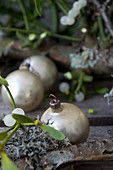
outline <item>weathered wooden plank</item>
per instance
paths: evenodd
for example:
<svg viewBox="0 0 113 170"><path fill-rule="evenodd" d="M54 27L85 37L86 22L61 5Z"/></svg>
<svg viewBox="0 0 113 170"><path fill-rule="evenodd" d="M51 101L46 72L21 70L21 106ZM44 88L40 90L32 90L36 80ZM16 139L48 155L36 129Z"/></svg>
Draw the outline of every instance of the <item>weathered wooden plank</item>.
<svg viewBox="0 0 113 170"><path fill-rule="evenodd" d="M57 170L112 170L113 168L113 161L111 160L105 160L101 161L82 161L74 162L76 161L65 163L63 164L58 167Z"/></svg>
<svg viewBox="0 0 113 170"><path fill-rule="evenodd" d="M113 126L106 126L102 127L100 126L92 127L91 125L89 136L87 142L83 144L68 146L67 148L63 148L58 150L54 150L49 152L48 151L46 155L42 155L41 160L41 161L43 168L50 170L52 170L52 168L61 170L67 168L71 168L75 169L77 167L84 168L82 167L89 168L87 167L95 168L99 167L100 168L105 168L105 170L107 170L107 168L111 168L113 164ZM25 170L25 168L26 166L28 170L30 169L27 164L26 157L24 161L24 159L18 160L16 162L19 168ZM94 161L97 160L102 160L104 159L109 159L107 160L106 161L106 166L103 166L102 161ZM7 129L5 128L0 128L0 131L3 130Z"/></svg>
<svg viewBox="0 0 113 170"><path fill-rule="evenodd" d="M98 167L95 162L97 160L101 160L108 159L109 164L108 167L112 167L110 166L113 165L113 139L109 140L105 139L106 140L88 142L83 144L77 145L73 145L66 148L55 150L48 152L44 155L42 155L41 159L42 169L46 169L50 170L55 169L61 169L59 168L63 166L65 167L76 167L75 164L82 165L83 168L83 165L81 161L83 161L84 165L86 162L86 166L88 166L87 161L91 161L91 163L89 167L94 165L95 168ZM25 162L24 158L23 161L24 168L25 164L27 167L27 161ZM101 166L100 162L97 162L100 168L105 166ZM18 164L19 167L19 160L15 162ZM101 163L103 162L102 160ZM68 165L69 162L69 166ZM107 164L107 161L106 162ZM107 169L107 166L106 167Z"/></svg>
<svg viewBox="0 0 113 170"><path fill-rule="evenodd" d="M84 100L85 101L79 103L77 102L71 102L76 105L82 109L89 119L90 125L93 126L108 126L113 125L113 114L112 112L113 108L113 104L111 101L111 105L108 105L106 100L104 97L104 95L90 94L95 92L97 86L100 87L107 87L110 89L111 89L113 82L111 81L107 81L103 80L105 81L94 81L93 83L89 83L87 84L87 88L89 93L88 98ZM36 119L37 115L39 115L41 116L45 110L49 107L49 98L45 98L47 99L43 99L43 100L39 107L35 110L31 112L27 112L26 114L34 119ZM3 126L3 124L1 120L3 117L3 113L6 114L7 114L11 113L11 109L7 108L9 107L5 105L2 99L1 92L0 94L0 126ZM65 96L58 96L61 102L69 102L67 97ZM56 95L61 92L58 91L58 87L59 81L56 85L55 89L53 89L52 93L56 94ZM94 109L94 114L89 114L88 111L90 108L93 109ZM60 82L62 77L63 78L62 74L59 74L59 78Z"/></svg>
<svg viewBox="0 0 113 170"><path fill-rule="evenodd" d="M88 141L94 140L98 140L113 138L113 126L90 126L89 136L87 140Z"/></svg>
<svg viewBox="0 0 113 170"><path fill-rule="evenodd" d="M81 103L76 103L76 105L80 107L86 114L89 119L90 123L90 125L95 125L99 126L100 124L100 126L107 125L113 125L113 112L112 114L113 109L113 105L111 102L111 105L108 105L104 97L102 96L104 95L95 95ZM89 114L88 111L89 108L95 109L94 110L95 113L93 114Z"/></svg>
<svg viewBox="0 0 113 170"><path fill-rule="evenodd" d="M89 98L84 101L79 103L75 102L72 102L72 103L77 105L78 106L82 109L89 119L90 123L90 125L95 126L95 125L98 126L109 125L113 125L113 104L109 105L107 103L103 96L104 95L96 95ZM27 112L26 114L34 119L38 116L36 115L42 115L45 110L49 107L49 99L43 99L42 103L40 105L36 110L31 112ZM11 113L11 109L7 108L9 107L5 105L2 99L1 94L0 96L0 119L4 118L3 117L3 113L6 114L7 114ZM88 113L88 109L90 109L90 108L94 109L95 114L90 114ZM69 102L68 100L60 97L60 100L63 102ZM0 123L1 125L1 120Z"/></svg>
<svg viewBox="0 0 113 170"><path fill-rule="evenodd" d="M88 99L80 103L74 102L71 103L75 104L81 108L86 114L89 120L90 124L90 131L89 136L86 143L79 146L75 145L66 149L62 148L61 150L54 151L42 157L41 161L45 161L48 160L48 165L45 164L45 169L49 169L54 163L58 166L52 166L60 170L65 169L80 169L80 170L84 169L91 170L89 169L96 170L94 169L100 170L100 169L104 170L113 169L113 148L112 149L113 144L112 142L110 143L106 140L108 140L113 137L113 103L109 107L103 96L104 95L89 95ZM34 119L39 115L41 116L45 110L49 107L49 99L44 99L41 104L36 110L31 112L27 112L26 114ZM4 126L4 125L1 119L3 118L3 113L7 114L11 113L11 109L7 108L9 107L4 104L0 93L0 127ZM93 89L92 92L96 86L99 85L103 87L112 87L112 81L105 81L107 82L92 83L88 85L88 89ZM25 160L21 160L21 164L19 161L19 166L21 165L20 170L24 169L25 165ZM59 97L59 99L63 102L69 102L67 98L68 97ZM93 114L89 114L88 111L89 107L90 108L94 109L95 113ZM111 160L98 161L94 161L94 160L103 159L109 159L107 158L112 158ZM5 130L5 128L0 128L0 131ZM108 142L107 146L103 145ZM52 158L59 158L53 160ZM100 142L97 141L100 140ZM10 72L10 67L9 70Z"/></svg>
<svg viewBox="0 0 113 170"><path fill-rule="evenodd" d="M99 161L74 161L66 162L60 165L59 167L53 169L56 170L54 169L59 170L113 170L113 160L103 160ZM30 169L25 163L25 160L22 159L16 162L16 163L20 170L25 170L26 166L27 168L27 170L31 170ZM44 167L40 169L51 170L52 170L53 166L51 164L51 167Z"/></svg>

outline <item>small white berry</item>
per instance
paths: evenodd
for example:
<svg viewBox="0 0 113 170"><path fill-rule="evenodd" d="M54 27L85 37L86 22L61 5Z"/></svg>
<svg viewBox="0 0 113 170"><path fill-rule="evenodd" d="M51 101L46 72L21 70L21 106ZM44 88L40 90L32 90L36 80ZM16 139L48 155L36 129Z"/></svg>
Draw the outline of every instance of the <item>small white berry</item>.
<svg viewBox="0 0 113 170"><path fill-rule="evenodd" d="M36 34L32 33L30 34L29 34L28 38L31 42L32 41L36 38Z"/></svg>
<svg viewBox="0 0 113 170"><path fill-rule="evenodd" d="M60 23L63 25L67 25L67 16L62 16L60 19Z"/></svg>
<svg viewBox="0 0 113 170"><path fill-rule="evenodd" d="M81 31L82 33L86 33L87 32L87 28L82 28Z"/></svg>
<svg viewBox="0 0 113 170"><path fill-rule="evenodd" d="M75 17L79 14L80 10L73 8L72 9L68 11L68 13L69 17L75 18L73 17Z"/></svg>
<svg viewBox="0 0 113 170"><path fill-rule="evenodd" d="M80 2L82 7L85 7L87 5L87 1L85 0L79 0L79 2Z"/></svg>
<svg viewBox="0 0 113 170"><path fill-rule="evenodd" d="M70 87L68 83L66 82L62 82L61 84L60 82L59 89L62 93L67 93L69 91Z"/></svg>
<svg viewBox="0 0 113 170"><path fill-rule="evenodd" d="M73 25L75 21L74 18L73 18L69 16L67 16L67 24L69 25Z"/></svg>
<svg viewBox="0 0 113 170"><path fill-rule="evenodd" d="M76 101L79 102L83 101L85 97L83 92L80 91L79 93L75 94L75 96L74 96Z"/></svg>
<svg viewBox="0 0 113 170"><path fill-rule="evenodd" d="M25 115L25 114L24 110L20 108L17 108L13 110L12 113L12 114L16 114Z"/></svg>
<svg viewBox="0 0 113 170"><path fill-rule="evenodd" d="M16 120L11 116L13 115L9 114L5 116L4 119L4 123L5 125L11 127L9 126L13 126L16 122Z"/></svg>
<svg viewBox="0 0 113 170"><path fill-rule="evenodd" d="M78 1L73 3L73 8L76 10L80 10L82 8L82 4Z"/></svg>

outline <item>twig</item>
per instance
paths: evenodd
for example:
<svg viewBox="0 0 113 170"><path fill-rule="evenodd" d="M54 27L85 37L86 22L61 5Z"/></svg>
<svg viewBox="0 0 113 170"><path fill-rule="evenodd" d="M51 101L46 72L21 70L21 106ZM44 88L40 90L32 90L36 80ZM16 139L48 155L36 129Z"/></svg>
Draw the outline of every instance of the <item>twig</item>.
<svg viewBox="0 0 113 170"><path fill-rule="evenodd" d="M22 11L25 24L26 29L29 30L29 27L28 20L25 8L22 0L18 0L18 1L20 4Z"/></svg>
<svg viewBox="0 0 113 170"><path fill-rule="evenodd" d="M38 34L42 33L42 31L32 30L31 29L29 30L18 28L8 27L4 27L0 26L1 31L2 30L11 31L18 32L29 33L33 33Z"/></svg>
<svg viewBox="0 0 113 170"><path fill-rule="evenodd" d="M110 1L111 0L107 0L102 6L98 1L99 0L92 0L92 2L95 6L96 5L97 8L102 16L103 19L109 32L112 37L113 37L113 26L105 11L106 7L106 6Z"/></svg>
<svg viewBox="0 0 113 170"><path fill-rule="evenodd" d="M76 41L80 42L81 40L82 39L70 36L63 35L50 32L51 31L46 31L47 35L53 37L57 38L64 39L72 41ZM12 31L17 32L15 31L26 33L33 33L38 34L42 33L42 31L38 32L40 31L32 30L27 30L18 28L6 27L0 27L1 30Z"/></svg>
<svg viewBox="0 0 113 170"><path fill-rule="evenodd" d="M0 150L2 151L5 145L14 134L20 127L22 125L20 124L21 123L17 124L11 132L2 142L1 144L0 142Z"/></svg>
<svg viewBox="0 0 113 170"><path fill-rule="evenodd" d="M111 0L106 0L104 3L105 8L108 4L109 4Z"/></svg>
<svg viewBox="0 0 113 170"><path fill-rule="evenodd" d="M102 17L100 15L96 17L98 18L97 19L100 32L100 36L103 40L105 37L104 30Z"/></svg>
<svg viewBox="0 0 113 170"><path fill-rule="evenodd" d="M52 32L54 33L58 32L58 25L59 27L58 19L58 15L57 6L54 2L51 4L52 18L52 24L53 22L52 27Z"/></svg>

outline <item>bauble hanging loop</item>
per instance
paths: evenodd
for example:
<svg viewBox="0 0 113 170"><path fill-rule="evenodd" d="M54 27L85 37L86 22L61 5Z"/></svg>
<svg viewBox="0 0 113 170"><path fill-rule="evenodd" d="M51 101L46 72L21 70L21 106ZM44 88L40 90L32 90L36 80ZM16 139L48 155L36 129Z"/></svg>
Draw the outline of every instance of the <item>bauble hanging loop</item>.
<svg viewBox="0 0 113 170"><path fill-rule="evenodd" d="M81 109L74 105L75 104L65 103L61 103L60 105L60 102L54 95L50 94L50 106L43 114L41 118L41 121L47 123L49 122L49 125L62 132L66 136L69 138L70 142L74 144L78 144L82 142L85 142L88 136L89 132L89 124L88 119Z"/></svg>
<svg viewBox="0 0 113 170"><path fill-rule="evenodd" d="M60 100L57 99L55 95L51 94L49 96L50 99L50 103L49 104L52 109L58 109L60 106Z"/></svg>

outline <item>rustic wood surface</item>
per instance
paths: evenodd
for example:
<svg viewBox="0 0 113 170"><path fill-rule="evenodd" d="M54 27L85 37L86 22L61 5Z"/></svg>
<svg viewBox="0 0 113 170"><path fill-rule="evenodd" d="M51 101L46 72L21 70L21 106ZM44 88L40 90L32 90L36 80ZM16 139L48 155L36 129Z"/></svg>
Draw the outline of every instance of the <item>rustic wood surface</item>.
<svg viewBox="0 0 113 170"><path fill-rule="evenodd" d="M100 169L105 170L109 169L111 170L113 165L113 140L111 142L110 139L113 139L113 108L113 104L109 105L108 106L107 102L103 96L104 95L92 95L90 94L88 98L84 101L79 103L75 102L71 103L75 104L81 108L87 116L89 120L90 126L90 131L89 136L86 143L83 144L78 146L74 145L70 147L59 150L49 152L49 153L40 159L44 160L48 159L48 163L44 168L52 169L53 168L62 170L65 169L67 170L71 168L72 169L79 169L77 170L86 169L91 169L89 168L100 170ZM49 107L49 99L48 98L44 99L40 105L36 110L31 112L27 112L26 115L31 117L34 119L39 115L41 116L45 110ZM7 114L11 113L11 109L7 108L9 107L4 104L2 97L0 94L0 127L1 125L0 131L1 131L5 128L1 119L3 118L2 114L4 113ZM101 87L105 86L108 87L112 87L112 81L107 82L105 80L104 82L100 82L97 84ZM20 170L24 167L25 167L25 164L24 159L16 162ZM69 102L67 97L59 97L62 102ZM104 141L109 144L110 141L112 145L112 146L107 147L102 145ZM94 114L89 114L88 111L89 107L90 108L94 109ZM97 82L96 83L90 84L90 88L88 89L94 88ZM53 159L53 154L56 159ZM109 147L111 149L109 153ZM22 164L20 164L20 161L22 161ZM53 166L52 163L56 165ZM68 153L68 157L66 156ZM101 160L105 159L105 161Z"/></svg>
<svg viewBox="0 0 113 170"><path fill-rule="evenodd" d="M75 104L81 108L85 113L89 119L90 123L90 125L95 126L101 126L101 125L105 126L109 125L113 125L113 104L108 105L107 102L103 96L104 95L93 95L95 96L90 97L84 101L79 103L75 102L70 102L74 104ZM30 116L35 119L37 116L38 115L42 115L45 110L49 107L49 99L43 99L43 100L39 107L35 110L31 112L27 112L26 115ZM11 113L11 109L7 108L9 107L5 105L2 99L1 94L0 96L0 118L2 118L2 113L7 114ZM69 102L67 98L61 97L58 98L63 102ZM88 113L88 109L91 109L89 108L94 109L94 114L90 114Z"/></svg>
<svg viewBox="0 0 113 170"><path fill-rule="evenodd" d="M101 170L99 169L105 170L109 169L111 170L113 166L113 104L111 101L111 105L108 105L106 100L103 95L93 94L94 90L97 86L100 87L107 87L111 89L113 82L112 80L106 81L100 81L98 80L88 84L88 88L89 94L87 99L82 102L79 103L75 102L71 102L74 104L80 107L88 117L90 125L90 131L89 136L86 143L77 146L73 145L67 148L65 148L61 150L57 150L49 152L48 154L42 157L42 160L48 160L48 164L46 165L45 165L44 169L51 169L53 168L62 170L64 169L68 170L69 169L76 169L80 170L84 169L88 170L90 169L95 170L93 169ZM42 100L42 102L39 107L35 110L31 112L27 112L26 115L29 116L34 119L38 116L37 115L41 116L45 110L49 107L49 99L47 98ZM1 131L5 128L3 122L2 123L3 113L7 114L11 113L11 109L8 108L4 103L2 99L1 92L0 94L0 131ZM25 161L23 159L16 162L20 170L24 170ZM59 95L59 99L63 102L69 102L67 97ZM58 84L56 84L56 86L52 92L52 93L56 94L58 93L59 94L58 88ZM94 114L89 114L88 111L89 108L94 109ZM57 158L56 159L52 159L53 155ZM61 78L59 78L59 81L61 81ZM107 143L104 146L103 143Z"/></svg>

